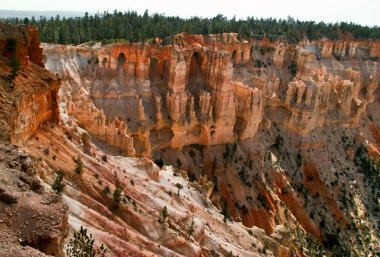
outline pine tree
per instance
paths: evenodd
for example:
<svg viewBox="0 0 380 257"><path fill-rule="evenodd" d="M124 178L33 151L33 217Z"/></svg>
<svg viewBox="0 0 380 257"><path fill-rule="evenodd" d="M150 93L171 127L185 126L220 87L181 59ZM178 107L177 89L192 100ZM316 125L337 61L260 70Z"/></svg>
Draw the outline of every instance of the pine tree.
<svg viewBox="0 0 380 257"><path fill-rule="evenodd" d="M104 256L104 255L107 251L103 244L98 249L94 248L94 244L95 240L93 238L91 234L87 235L87 229L84 229L81 225L79 232L75 232L67 247L66 248L66 252L69 257L87 257Z"/></svg>
<svg viewBox="0 0 380 257"><path fill-rule="evenodd" d="M228 202L224 201L222 207L221 214L223 215L223 219L224 223L227 223L228 220L231 220L230 214L227 203Z"/></svg>
<svg viewBox="0 0 380 257"><path fill-rule="evenodd" d="M118 207L121 200L122 189L120 185L118 180L117 179L115 189L113 193L113 199L114 207Z"/></svg>
<svg viewBox="0 0 380 257"><path fill-rule="evenodd" d="M165 222L166 218L167 220L168 215L168 211L166 206L165 205L161 212L161 222Z"/></svg>
<svg viewBox="0 0 380 257"><path fill-rule="evenodd" d="M64 173L62 171L58 171L57 174L57 176L52 186L52 189L58 194L63 190L65 186L62 182L63 181Z"/></svg>
<svg viewBox="0 0 380 257"><path fill-rule="evenodd" d="M64 21L66 20L64 19L62 23L60 29L59 27L58 38L58 43L61 44L66 44L70 43L71 40L69 32L67 25Z"/></svg>
<svg viewBox="0 0 380 257"><path fill-rule="evenodd" d="M78 155L77 159L74 160L74 161L76 164L76 166L74 170L75 172L76 173L80 175L82 173L83 169L83 163L80 156Z"/></svg>
<svg viewBox="0 0 380 257"><path fill-rule="evenodd" d="M180 190L183 189L183 185L179 184L181 183L176 183L175 185L177 188L178 189L177 193L178 197L180 194Z"/></svg>

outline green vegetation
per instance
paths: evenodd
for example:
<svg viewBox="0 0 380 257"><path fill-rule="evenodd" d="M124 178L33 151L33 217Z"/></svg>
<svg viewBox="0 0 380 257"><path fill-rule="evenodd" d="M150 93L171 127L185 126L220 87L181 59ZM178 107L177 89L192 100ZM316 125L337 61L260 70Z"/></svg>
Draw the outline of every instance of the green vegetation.
<svg viewBox="0 0 380 257"><path fill-rule="evenodd" d="M161 215L160 220L160 222L163 222L161 223L165 222L166 218L167 220L168 215L168 211L166 206L165 205L160 214Z"/></svg>
<svg viewBox="0 0 380 257"><path fill-rule="evenodd" d="M183 185L179 184L181 183L176 183L175 185L177 188L178 189L177 193L178 197L180 194L180 190L183 189Z"/></svg>
<svg viewBox="0 0 380 257"><path fill-rule="evenodd" d="M122 188L120 185L119 181L117 179L115 189L113 193L113 199L114 207L118 207L121 200Z"/></svg>
<svg viewBox="0 0 380 257"><path fill-rule="evenodd" d="M243 20L237 20L234 16L231 20L220 14L212 18L202 18L195 16L188 19L184 19L177 16L166 16L162 14L149 14L147 9L143 15L141 15L134 11L122 12L116 10L111 13L107 12L99 13L92 15L86 13L84 17L67 18L58 16L49 19L43 17L22 20L18 18L4 18L0 20L9 23L20 23L37 25L40 31L42 41L50 43L73 44L95 41L102 41L106 43L119 42L125 40L133 42L142 41L149 41L156 37L164 38L178 33L185 32L196 34L203 34L233 32L239 33L240 38L255 37L261 38L265 33L272 38L276 38L280 37L285 38L292 42L296 42L304 38L305 36L312 40L324 37L332 39L338 39L343 36L352 34L356 39L365 39L369 38L380 39L380 29L378 26L372 27L364 26L352 23L343 22L339 23L329 23L309 21L300 21L290 17L286 19L261 18L249 17Z"/></svg>
<svg viewBox="0 0 380 257"><path fill-rule="evenodd" d="M228 208L227 202L225 201L223 201L221 213L223 215L223 219L224 223L227 223L228 220L231 220L231 217L230 212Z"/></svg>
<svg viewBox="0 0 380 257"><path fill-rule="evenodd" d="M380 186L380 168L379 161L375 161L371 159L366 148L362 145L356 150L355 156L355 160L354 160L356 165L359 166L359 171L365 174L365 178L372 180L372 182L378 184L376 185Z"/></svg>
<svg viewBox="0 0 380 257"><path fill-rule="evenodd" d="M257 197L257 199L260 203L262 207L268 210L270 210L270 207L265 197L266 196L263 196L260 192Z"/></svg>
<svg viewBox="0 0 380 257"><path fill-rule="evenodd" d="M67 256L72 257L87 257L104 256L104 255L107 251L107 250L103 245L103 244L98 248L94 248L94 242L95 240L93 239L91 234L87 235L87 229L83 229L82 225L79 232L75 232L66 249Z"/></svg>
<svg viewBox="0 0 380 257"><path fill-rule="evenodd" d="M80 175L82 173L83 169L83 163L80 156L78 154L78 156L74 161L76 164L76 166L74 170L75 172L76 173Z"/></svg>
<svg viewBox="0 0 380 257"><path fill-rule="evenodd" d="M63 181L64 173L62 171L58 171L57 174L57 176L52 186L52 189L58 194L63 190L65 186L62 181Z"/></svg>

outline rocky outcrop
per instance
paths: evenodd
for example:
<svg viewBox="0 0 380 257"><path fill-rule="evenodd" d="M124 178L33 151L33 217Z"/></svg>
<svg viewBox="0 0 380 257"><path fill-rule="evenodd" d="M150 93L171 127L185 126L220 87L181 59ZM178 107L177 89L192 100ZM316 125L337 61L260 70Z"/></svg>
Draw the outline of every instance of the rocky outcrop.
<svg viewBox="0 0 380 257"><path fill-rule="evenodd" d="M335 165L327 154L336 151L343 155L350 148L316 153L327 147L327 140L312 140L315 134L330 127L352 129L359 128L368 105L376 99L376 91L380 80L379 65L375 56L377 41L330 41L326 39L311 42L305 40L294 46L280 40L272 41L265 37L259 40L241 41L234 34L212 35L207 36L180 34L160 44L115 44L102 47L44 45L47 67L64 77L62 105L67 111L62 117L89 131L94 138L116 147L126 154L154 158L157 163L169 163L188 171L189 177L212 182L204 187L194 181L195 188L200 191L217 206L229 208L231 220L240 221L247 227L258 226L268 234L275 234L278 224L285 224L290 220L295 221L294 229L298 230L299 226L319 240L325 240L324 217L331 225L335 219L337 224L344 226L347 216L340 211L340 201L325 182L328 178L329 165ZM269 168L266 164L268 150L277 156ZM324 215L316 217L310 206L312 201ZM313 183L299 178L299 174L313 174ZM318 196L314 191L316 182L325 191ZM316 163L314 153L325 158ZM310 153L309 163L301 160ZM310 160L314 160L315 168L311 168ZM324 203L332 210L324 211ZM296 181L307 186L303 187L292 181ZM344 155L338 163L344 163ZM351 148L351 157L355 154ZM181 244L177 241L173 245Z"/></svg>
<svg viewBox="0 0 380 257"><path fill-rule="evenodd" d="M105 134L97 129L89 129L91 133L101 140L118 147L131 154L135 151L137 155L149 156L153 153L168 147L178 149L188 145L197 144L207 146L231 143L238 139L253 138L262 121L266 105L274 110L283 107L287 114L280 118L281 122L297 133L304 135L316 128L338 123L347 126L355 127L367 103L371 101L371 96L378 84L379 75L376 68L369 71L355 68L338 62L343 58L354 59L372 58L377 56L377 41L330 41L326 39L311 42L303 41L296 47L281 41L271 42L267 37L257 41L239 41L236 34L227 34L203 36L184 34L173 36L171 43L166 45L138 44L116 44L102 47L45 46L46 65L52 70L74 81L76 85L85 85L86 91L79 91L79 95L72 102L76 107L69 112L78 118L81 126L87 128L101 125L115 127L114 119L118 118L122 127L122 137L129 136L129 140L121 139L106 139ZM87 104L82 104L86 95L93 100ZM103 110L104 116L98 111L91 111L97 109ZM73 71L79 71L81 76L75 75ZM361 76L362 71L371 75ZM359 90L367 91L363 94L359 94ZM92 101L96 108L90 107Z"/></svg>
<svg viewBox="0 0 380 257"><path fill-rule="evenodd" d="M13 144L22 144L36 131L41 124L47 121L59 122L59 113L57 96L60 83L56 75L52 74L42 67L42 50L39 46L38 30L34 27L16 26L0 23L0 49L5 59L1 59L0 79L2 83L2 92L1 97L3 106L1 114L2 120L6 122L8 128L3 137L10 140ZM9 69L8 65L9 49L4 45L10 40L14 40L15 54L21 65L20 70L13 80L9 80Z"/></svg>
<svg viewBox="0 0 380 257"><path fill-rule="evenodd" d="M133 142L132 138L127 135L127 127L126 123L121 121L117 117L110 124L106 125L106 118L102 111L93 106L92 102L90 102L88 98L83 96L79 99L75 99L75 103L73 102L69 102L67 108L67 113L72 116L76 118L78 125L83 127L90 133L100 140L106 142L107 144L115 146L123 150L125 155L131 156L135 156L135 151L133 147ZM82 107L78 109L78 105Z"/></svg>
<svg viewBox="0 0 380 257"><path fill-rule="evenodd" d="M16 52L16 56L19 61L21 65L27 65L29 61L30 61L42 67L43 67L43 62L42 49L40 45L39 33L37 27L33 26L17 25L17 26L4 23L0 23L0 44L1 54L6 57L9 57L10 53L9 51L11 50L7 44L9 44L8 40L13 39L15 46L11 46L15 48Z"/></svg>
<svg viewBox="0 0 380 257"><path fill-rule="evenodd" d="M0 145L0 178L2 182L0 189L0 256L49 256L53 255L63 257L64 255L63 250L64 240L68 233L68 209L59 196L48 193L44 188L36 175L43 175L45 168L42 161L34 159L24 151L17 146L13 145Z"/></svg>
<svg viewBox="0 0 380 257"><path fill-rule="evenodd" d="M57 96L60 83L57 77L43 68L42 50L39 46L38 30L34 27L16 26L0 23L0 101L1 105L0 118L1 133L0 140L0 178L2 182L0 188L0 256L64 256L63 249L64 240L68 233L68 217L67 206L63 204L60 197L49 193L45 190L38 176L43 177L46 171L42 161L34 159L24 151L20 149L20 145L25 145L28 139L35 134L42 124L48 122L59 124L59 112ZM18 61L21 66L19 67L9 62L11 58Z"/></svg>

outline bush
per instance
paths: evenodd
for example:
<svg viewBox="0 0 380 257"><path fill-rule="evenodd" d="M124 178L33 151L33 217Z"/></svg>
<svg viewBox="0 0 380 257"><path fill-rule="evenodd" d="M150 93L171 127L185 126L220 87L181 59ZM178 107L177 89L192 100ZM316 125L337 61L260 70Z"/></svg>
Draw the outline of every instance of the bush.
<svg viewBox="0 0 380 257"><path fill-rule="evenodd" d="M166 206L165 205L161 212L161 217L160 221L163 222L165 222L166 218L167 220L168 215L168 211Z"/></svg>
<svg viewBox="0 0 380 257"><path fill-rule="evenodd" d="M52 188L58 195L62 190L63 192L63 190L65 186L62 182L63 181L64 173L62 171L58 171L57 174L57 176L52 186Z"/></svg>
<svg viewBox="0 0 380 257"><path fill-rule="evenodd" d="M268 204L266 199L260 192L257 197L258 202L259 201L263 208L269 210L270 208L269 204Z"/></svg>
<svg viewBox="0 0 380 257"><path fill-rule="evenodd" d="M121 199L122 189L118 181L116 181L116 185L115 189L113 193L113 200L115 207L118 207L119 204Z"/></svg>
<svg viewBox="0 0 380 257"><path fill-rule="evenodd" d="M177 193L178 197L180 194L180 190L183 189L183 185L179 184L181 183L176 183L175 185L177 188L178 189Z"/></svg>
<svg viewBox="0 0 380 257"><path fill-rule="evenodd" d="M80 175L82 173L83 169L83 161L82 163L81 158L78 154L77 160L76 158L74 161L76 164L76 166L74 170L75 172L76 173Z"/></svg>
<svg viewBox="0 0 380 257"><path fill-rule="evenodd" d="M227 223L228 220L231 220L230 212L228 208L227 202L225 201L223 201L223 203L221 213L223 215L223 219L224 223Z"/></svg>
<svg viewBox="0 0 380 257"><path fill-rule="evenodd" d="M103 256L107 251L107 250L103 245L103 243L98 249L94 248L94 242L95 240L93 239L91 234L87 235L87 229L84 229L81 225L80 231L74 233L73 237L66 248L66 252L69 257L88 257Z"/></svg>

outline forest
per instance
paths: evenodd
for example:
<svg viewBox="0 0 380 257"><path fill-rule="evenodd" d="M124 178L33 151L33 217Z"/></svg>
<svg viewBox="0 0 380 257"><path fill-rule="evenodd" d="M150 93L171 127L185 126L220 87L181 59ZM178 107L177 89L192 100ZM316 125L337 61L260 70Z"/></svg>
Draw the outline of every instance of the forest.
<svg viewBox="0 0 380 257"><path fill-rule="evenodd" d="M116 42L143 42L152 41L155 37L165 38L183 32L194 34L210 34L232 32L238 33L240 38L261 37L265 35L273 39L280 38L292 43L296 43L306 37L311 40L326 37L333 40L342 39L380 39L380 27L376 26L372 27L347 22L331 23L308 21L300 21L290 17L283 19L250 17L238 20L234 17L230 19L220 14L212 18L192 17L187 19L176 16L166 16L162 14L149 14L147 9L142 16L135 11L121 12L116 10L112 12L106 12L90 15L86 12L83 17L72 17L68 18L57 16L48 19L44 16L21 19L13 18L1 19L0 21L15 24L30 24L38 26L42 42L75 45L87 42L100 41L105 44Z"/></svg>

